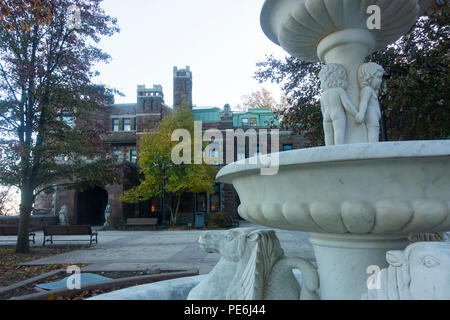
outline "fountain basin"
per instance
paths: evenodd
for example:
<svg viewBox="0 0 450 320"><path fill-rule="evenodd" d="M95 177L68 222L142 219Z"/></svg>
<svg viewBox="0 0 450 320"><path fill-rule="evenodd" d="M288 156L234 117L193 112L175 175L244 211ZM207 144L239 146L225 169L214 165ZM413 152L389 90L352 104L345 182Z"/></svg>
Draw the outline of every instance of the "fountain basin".
<svg viewBox="0 0 450 320"><path fill-rule="evenodd" d="M255 159L242 160L224 167L217 175L218 181L233 184L241 200L241 204L238 210L240 215L247 220L268 227L317 233L350 234L404 234L435 231L450 231L450 141L444 141L419 141L345 145L296 150L279 153L279 173L273 176L259 175L265 161L251 164Z"/></svg>
<svg viewBox="0 0 450 320"><path fill-rule="evenodd" d="M435 231L450 231L450 140L442 141L418 141L354 144L295 150L238 161L223 168L217 175L217 181L233 184L241 200L238 212L244 219L268 227L309 232L315 253L320 281L320 299L359 300L368 289L368 270L387 268L386 252L392 250L404 250L408 244L408 234ZM271 159L278 156L279 173L271 176L261 174Z"/></svg>
<svg viewBox="0 0 450 320"><path fill-rule="evenodd" d="M186 300L190 290L200 283L207 275L200 275L198 276L186 277L167 280L131 287L107 293L90 298L87 300Z"/></svg>
<svg viewBox="0 0 450 320"><path fill-rule="evenodd" d="M432 4L433 0L398 0L394 1L376 0L354 0L348 1L336 0L332 1L322 0L266 0L261 13L261 25L264 32L271 41L282 47L293 56L310 61L320 61L316 49L320 42L333 33L348 29L361 29L373 35L373 42L369 50L376 50L385 48L389 44L394 42L409 30L417 20L418 15L422 13ZM370 15L366 11L370 5L376 5L380 8L381 24L380 28L368 30L367 21Z"/></svg>

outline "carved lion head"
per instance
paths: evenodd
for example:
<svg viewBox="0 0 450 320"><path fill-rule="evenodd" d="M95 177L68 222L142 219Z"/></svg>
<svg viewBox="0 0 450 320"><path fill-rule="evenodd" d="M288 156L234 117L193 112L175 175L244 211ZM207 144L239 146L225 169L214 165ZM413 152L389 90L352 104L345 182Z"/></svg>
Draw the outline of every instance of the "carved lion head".
<svg viewBox="0 0 450 320"><path fill-rule="evenodd" d="M418 242L411 245L403 251L389 251L386 256L389 264L388 268L382 270L380 275L381 287L377 290L371 290L366 297L370 299L405 300L438 300L442 299L446 300L450 299L450 244L441 242Z"/></svg>
<svg viewBox="0 0 450 320"><path fill-rule="evenodd" d="M447 300L450 299L450 244L437 242L421 242L410 245L405 251L392 251L387 253L387 259L391 267L397 268L406 274L402 275L403 285L399 287L408 291L404 294L410 299L430 300L443 299Z"/></svg>
<svg viewBox="0 0 450 320"><path fill-rule="evenodd" d="M237 262L241 259L247 244L249 234L258 229L250 228L244 229L233 229L225 231L208 231L201 235L198 242L203 250L209 253L217 253L223 258L230 261Z"/></svg>
<svg viewBox="0 0 450 320"><path fill-rule="evenodd" d="M206 232L202 234L199 240L200 246L207 252L220 254L221 258L236 263L236 270L233 279L229 279L230 285L225 293L226 299L242 299L246 300L259 299L263 298L264 283L269 276L273 266L276 262L284 256L284 252L273 230L246 228L239 228L226 231L218 231Z"/></svg>

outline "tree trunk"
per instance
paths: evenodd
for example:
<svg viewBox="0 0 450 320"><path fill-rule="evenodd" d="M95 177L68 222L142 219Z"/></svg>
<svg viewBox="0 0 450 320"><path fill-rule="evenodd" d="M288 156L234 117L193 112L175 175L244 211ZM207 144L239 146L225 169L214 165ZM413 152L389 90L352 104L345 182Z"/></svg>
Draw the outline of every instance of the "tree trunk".
<svg viewBox="0 0 450 320"><path fill-rule="evenodd" d="M29 186L25 186L21 188L21 194L20 215L18 235L17 243L16 248L16 253L24 253L24 254L29 252L29 230L33 200L33 192Z"/></svg>
<svg viewBox="0 0 450 320"><path fill-rule="evenodd" d="M176 195L176 204L173 216L171 218L171 225L174 226L176 225L179 211L179 208L181 200L181 195Z"/></svg>

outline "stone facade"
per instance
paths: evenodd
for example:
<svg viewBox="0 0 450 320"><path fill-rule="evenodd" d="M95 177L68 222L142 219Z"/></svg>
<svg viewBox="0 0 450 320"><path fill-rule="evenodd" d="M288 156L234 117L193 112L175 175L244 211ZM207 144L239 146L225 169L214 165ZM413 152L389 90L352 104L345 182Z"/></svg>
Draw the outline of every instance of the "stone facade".
<svg viewBox="0 0 450 320"><path fill-rule="evenodd" d="M139 184L137 165L137 152L140 137L157 127L163 118L177 108L186 103L192 107L192 73L189 67L182 69L174 68L174 104L172 108L165 104L162 86L158 85L148 88L143 85L138 85L136 103L110 105L101 113L95 115L97 125L104 127L103 141L110 145L112 153L118 156L119 160L123 165L123 173L124 181L123 185L108 186L85 192L57 189L54 194L40 195L36 202L36 208L41 208L57 214L62 206L66 204L69 224L104 224L103 213L107 203L111 204L112 211L109 220L109 225L118 226L128 218L139 217L157 217L161 224L163 220L161 199L154 199L138 204L127 204L116 200L124 191ZM248 139L235 139L232 144L234 150L227 150L227 131L241 129L259 136L260 130L266 130L268 134L268 153L306 147L306 142L302 136L294 135L289 131L280 131L278 149L271 145L269 122L274 121L274 114L269 110L254 109L243 112L232 112L228 104L222 109L215 107L193 109L194 118L202 123L202 130L217 129L223 134L223 161L218 166L227 165L227 159L233 161L253 156L259 150L250 150ZM177 221L180 225L194 224L196 213L201 212L205 217L223 211L238 219L239 198L232 185L216 184L216 195L198 194L184 194L180 206L180 214ZM166 199L166 222L170 217L168 206L173 199L167 194Z"/></svg>
<svg viewBox="0 0 450 320"><path fill-rule="evenodd" d="M174 67L174 109L182 106L185 104L189 105L192 109L192 73L189 66L184 69L179 69L176 67Z"/></svg>

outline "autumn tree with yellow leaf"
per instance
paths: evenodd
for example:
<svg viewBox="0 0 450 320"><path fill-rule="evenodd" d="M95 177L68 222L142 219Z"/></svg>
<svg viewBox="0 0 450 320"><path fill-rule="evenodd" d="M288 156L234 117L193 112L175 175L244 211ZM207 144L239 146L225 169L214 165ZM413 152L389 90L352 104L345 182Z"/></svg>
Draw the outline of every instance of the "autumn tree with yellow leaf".
<svg viewBox="0 0 450 320"><path fill-rule="evenodd" d="M163 193L163 185L165 185L165 192L171 196L171 201L169 201L167 206L170 211L170 225L176 225L181 201L183 194L193 192L198 193L205 192L209 194L214 193L214 180L218 170L214 166L205 163L199 164L194 164L194 143L190 144L190 162L175 165L172 160L172 152L175 147L179 145L179 141L172 141L172 135L175 130L179 129L183 129L188 131L191 137L194 137L194 118L191 109L185 106L166 116L160 124L155 132L150 132L143 136L139 142L138 161L142 178L139 185L124 192L123 196L118 200L128 203L137 203L142 201L146 201L154 197L161 197Z"/></svg>

